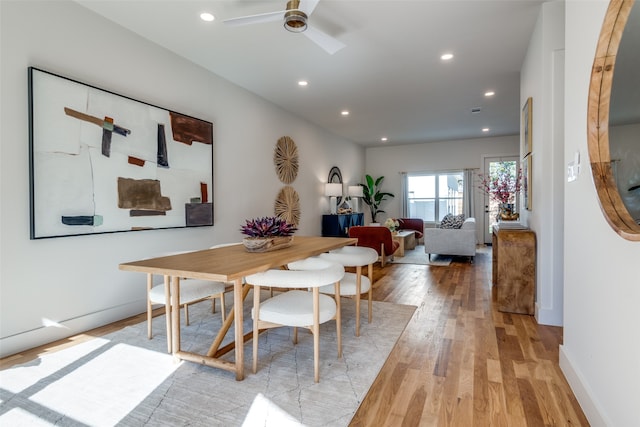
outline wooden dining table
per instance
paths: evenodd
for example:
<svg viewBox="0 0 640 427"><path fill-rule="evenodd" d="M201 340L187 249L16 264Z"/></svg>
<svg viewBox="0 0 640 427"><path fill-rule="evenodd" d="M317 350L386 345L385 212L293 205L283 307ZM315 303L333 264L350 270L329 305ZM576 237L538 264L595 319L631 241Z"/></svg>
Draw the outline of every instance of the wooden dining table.
<svg viewBox="0 0 640 427"><path fill-rule="evenodd" d="M237 381L244 380L244 342L251 338L251 332L244 334L243 327L243 303L250 289L249 285L244 284L243 278L252 274L284 266L292 262L345 246L357 244L357 239L353 238L302 236L294 236L291 246L270 252L250 253L240 244L141 260L119 264L120 270L146 273L170 277L172 353L177 359L190 361L235 372ZM199 354L181 350L180 337L180 309L179 302L180 281L184 278L199 279L223 282L233 285L234 308L226 319L206 354ZM220 347L232 324L234 324L235 336L231 344ZM235 350L235 360L231 362L220 357L232 350Z"/></svg>

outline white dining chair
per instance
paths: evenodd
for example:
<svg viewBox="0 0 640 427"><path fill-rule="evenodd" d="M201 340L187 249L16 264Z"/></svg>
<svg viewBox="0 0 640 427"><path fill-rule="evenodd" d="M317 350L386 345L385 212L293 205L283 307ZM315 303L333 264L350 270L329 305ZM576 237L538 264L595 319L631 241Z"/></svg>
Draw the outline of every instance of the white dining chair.
<svg viewBox="0 0 640 427"><path fill-rule="evenodd" d="M210 299L212 300L212 312L215 312L215 299L219 298L221 302L221 314L224 322L225 314L224 293L226 289L226 283L192 279L180 279L180 298L179 305L185 310L185 323L188 327L190 323L189 319L188 306L195 303ZM164 276L164 282L160 284L153 284L153 275L148 274L147 295L147 312L148 334L149 339L153 338L152 325L152 319L153 305L157 305L161 304L165 306L166 323L168 351L171 352L171 341L172 337L171 320L170 285L170 276Z"/></svg>
<svg viewBox="0 0 640 427"><path fill-rule="evenodd" d="M188 327L190 323L189 310L188 312L189 305L197 303L206 300L212 300L212 313L216 313L216 299L220 299L220 307L222 322L226 320L226 308L224 296L229 288L228 284L222 282L181 278L180 281L180 298L179 305L184 309L185 315L185 323ZM168 350L171 353L172 341L171 314L170 289L169 276L164 276L164 281L161 283L154 283L153 275L147 274L147 314L148 336L149 340L153 337L152 322L153 305L165 305L165 312ZM234 245L240 243L231 243L212 246L210 250L219 247ZM190 251L188 251L166 253L161 256L176 255Z"/></svg>
<svg viewBox="0 0 640 427"><path fill-rule="evenodd" d="M319 255L320 258L341 264L345 267L356 267L356 273L347 272L341 281L340 286L340 295L354 297L356 306L355 335L360 337L360 306L362 294L368 294L368 322L371 323L372 319L372 300L373 278L373 264L378 260L378 254L374 249L361 246L347 246ZM334 290L334 286L324 286L320 288L320 293L333 294ZM367 266L367 275L362 275L362 269Z"/></svg>
<svg viewBox="0 0 640 427"><path fill-rule="evenodd" d="M294 343L297 343L297 328L302 327L310 330L313 334L314 346L314 381L319 383L319 347L320 325L335 318L337 335L338 357L342 357L340 322L340 281L344 275L344 269L342 265L315 257L288 264L288 269L277 270L273 269L245 277L246 283L254 287L254 305L252 310L253 326L253 372L257 373L258 347L258 342L260 330L286 326L294 327ZM261 302L260 287L267 287L278 288L284 292L278 294ZM335 286L335 298L320 293L319 288L326 285Z"/></svg>

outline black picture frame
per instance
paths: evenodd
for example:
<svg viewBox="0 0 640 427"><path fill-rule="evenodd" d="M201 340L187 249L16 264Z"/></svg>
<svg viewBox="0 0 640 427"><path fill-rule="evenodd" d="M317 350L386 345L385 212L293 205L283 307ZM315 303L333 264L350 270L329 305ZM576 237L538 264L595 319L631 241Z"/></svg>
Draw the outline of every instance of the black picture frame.
<svg viewBox="0 0 640 427"><path fill-rule="evenodd" d="M28 67L29 123L30 238L35 239L157 229L213 226L213 123L128 97L34 67Z"/></svg>
<svg viewBox="0 0 640 427"><path fill-rule="evenodd" d="M522 143L522 159L528 155L532 153L532 97L529 97L525 103L522 109L522 129L521 133Z"/></svg>

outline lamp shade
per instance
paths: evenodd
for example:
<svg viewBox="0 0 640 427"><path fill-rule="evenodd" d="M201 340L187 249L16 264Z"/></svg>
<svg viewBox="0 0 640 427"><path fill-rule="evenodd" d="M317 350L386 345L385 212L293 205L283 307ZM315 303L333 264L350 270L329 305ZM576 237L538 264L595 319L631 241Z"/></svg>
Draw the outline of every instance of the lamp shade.
<svg viewBox="0 0 640 427"><path fill-rule="evenodd" d="M362 186L358 185L354 186L349 186L348 189L348 195L352 197L363 197L363 190Z"/></svg>
<svg viewBox="0 0 640 427"><path fill-rule="evenodd" d="M325 196L333 197L342 196L342 184L340 183L328 183L326 184L325 185Z"/></svg>

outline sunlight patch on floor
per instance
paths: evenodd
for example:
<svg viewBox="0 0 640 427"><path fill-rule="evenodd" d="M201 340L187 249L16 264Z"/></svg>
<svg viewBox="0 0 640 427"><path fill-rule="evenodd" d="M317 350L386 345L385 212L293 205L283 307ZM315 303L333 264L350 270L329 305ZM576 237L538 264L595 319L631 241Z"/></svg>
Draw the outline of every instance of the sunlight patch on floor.
<svg viewBox="0 0 640 427"><path fill-rule="evenodd" d="M137 406L180 366L170 355L124 344L111 345L108 340L96 339L64 350L46 358L34 360L30 366L3 371L0 380L2 389L20 393L30 387L34 387L34 395L21 397L28 399L31 403L87 425L115 425ZM9 411L0 417L0 425L15 425L8 417L18 417L24 420L26 415Z"/></svg>
<svg viewBox="0 0 640 427"><path fill-rule="evenodd" d="M35 415L21 408L14 408L9 411L0 417L0 425L7 426L18 426L41 427L49 427L53 425L53 424L41 419Z"/></svg>
<svg viewBox="0 0 640 427"><path fill-rule="evenodd" d="M0 372L0 388L13 393L18 393L36 384L45 378L50 376L107 344L109 341L101 338L98 338L70 347L58 353L53 353L44 357L39 357L30 362L26 365L17 366L1 371Z"/></svg>

